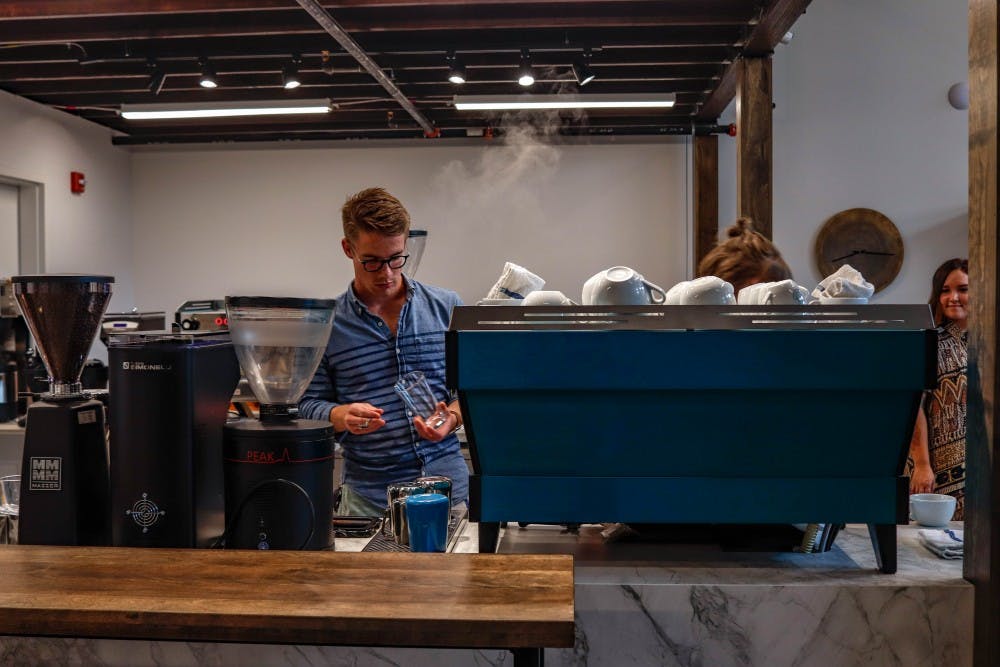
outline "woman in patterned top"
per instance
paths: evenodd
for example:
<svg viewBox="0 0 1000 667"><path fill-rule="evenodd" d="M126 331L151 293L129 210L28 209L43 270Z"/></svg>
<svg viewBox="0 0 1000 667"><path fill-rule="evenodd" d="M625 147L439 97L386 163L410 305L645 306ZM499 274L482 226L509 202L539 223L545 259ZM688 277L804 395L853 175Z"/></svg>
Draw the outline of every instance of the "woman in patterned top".
<svg viewBox="0 0 1000 667"><path fill-rule="evenodd" d="M938 330L938 375L935 389L926 393L918 415L910 448L913 469L910 486L910 493L933 492L955 496L958 501L954 520L964 520L964 504L966 432L968 285L968 260L955 258L944 262L933 275L930 303Z"/></svg>

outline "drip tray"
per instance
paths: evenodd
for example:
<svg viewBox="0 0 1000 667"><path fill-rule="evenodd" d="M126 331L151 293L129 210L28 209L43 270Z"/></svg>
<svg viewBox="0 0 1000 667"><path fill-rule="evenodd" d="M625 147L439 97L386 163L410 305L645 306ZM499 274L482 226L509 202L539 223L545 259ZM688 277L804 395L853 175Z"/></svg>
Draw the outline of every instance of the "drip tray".
<svg viewBox="0 0 1000 667"><path fill-rule="evenodd" d="M457 537L462 533L467 522L467 508L452 508L448 529L448 537L446 547L446 552L452 552L457 541ZM380 530L373 536L363 548L361 552L410 552L409 545L399 545L390 537L384 536Z"/></svg>

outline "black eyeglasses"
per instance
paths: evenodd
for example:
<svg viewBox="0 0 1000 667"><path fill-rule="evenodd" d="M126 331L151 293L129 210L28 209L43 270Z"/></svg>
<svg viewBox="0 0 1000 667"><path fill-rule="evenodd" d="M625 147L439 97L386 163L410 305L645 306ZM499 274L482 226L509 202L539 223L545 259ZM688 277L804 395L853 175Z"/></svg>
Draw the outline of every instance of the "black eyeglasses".
<svg viewBox="0 0 1000 667"><path fill-rule="evenodd" d="M384 259L379 259L357 260L362 264L363 268L366 272L375 272L379 271L386 265L393 269L399 269L403 267L408 259L409 255L405 254L400 254Z"/></svg>

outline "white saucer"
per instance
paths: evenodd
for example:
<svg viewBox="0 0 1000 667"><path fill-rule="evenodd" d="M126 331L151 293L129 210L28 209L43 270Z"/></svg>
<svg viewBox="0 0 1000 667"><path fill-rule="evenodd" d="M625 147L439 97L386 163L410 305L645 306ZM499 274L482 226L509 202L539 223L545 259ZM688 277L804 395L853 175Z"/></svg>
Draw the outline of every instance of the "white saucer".
<svg viewBox="0 0 1000 667"><path fill-rule="evenodd" d="M501 299L482 299L478 301L476 305L485 306L517 306L522 305L523 299L505 298Z"/></svg>

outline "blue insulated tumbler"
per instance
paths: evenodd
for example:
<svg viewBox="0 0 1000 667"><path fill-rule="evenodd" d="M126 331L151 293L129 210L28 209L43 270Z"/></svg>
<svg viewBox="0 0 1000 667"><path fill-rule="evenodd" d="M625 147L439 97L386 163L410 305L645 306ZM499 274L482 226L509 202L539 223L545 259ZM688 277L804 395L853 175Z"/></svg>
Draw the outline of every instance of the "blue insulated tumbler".
<svg viewBox="0 0 1000 667"><path fill-rule="evenodd" d="M450 510L447 497L441 494L433 493L410 495L406 501L406 510L411 552L444 552L447 544L447 532Z"/></svg>

